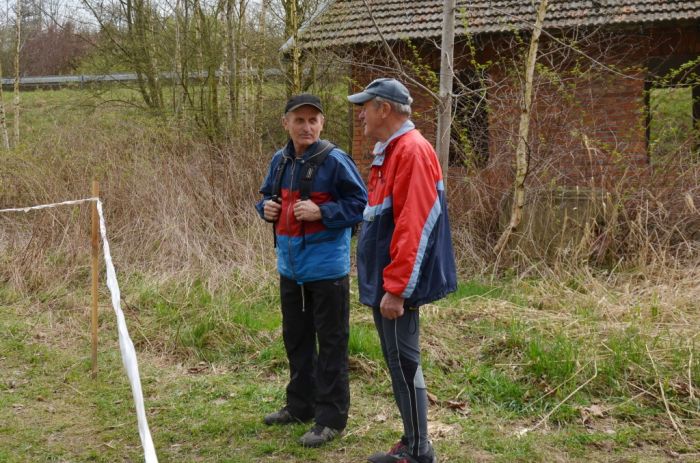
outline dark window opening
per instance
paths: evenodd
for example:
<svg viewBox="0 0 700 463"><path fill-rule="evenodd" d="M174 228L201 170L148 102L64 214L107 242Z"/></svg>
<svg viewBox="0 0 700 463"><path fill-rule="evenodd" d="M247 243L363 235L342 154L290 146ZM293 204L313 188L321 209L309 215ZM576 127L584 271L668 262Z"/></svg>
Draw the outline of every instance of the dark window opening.
<svg viewBox="0 0 700 463"><path fill-rule="evenodd" d="M489 158L489 143L487 94L481 80L473 72L464 71L458 74L454 84L453 115L449 161L450 166L463 166L469 169L474 168L482 168L487 165Z"/></svg>

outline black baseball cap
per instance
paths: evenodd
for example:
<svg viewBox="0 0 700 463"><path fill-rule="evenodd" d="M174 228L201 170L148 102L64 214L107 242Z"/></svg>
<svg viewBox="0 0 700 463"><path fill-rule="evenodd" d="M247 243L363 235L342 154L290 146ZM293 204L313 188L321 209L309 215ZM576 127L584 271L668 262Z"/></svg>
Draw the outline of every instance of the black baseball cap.
<svg viewBox="0 0 700 463"><path fill-rule="evenodd" d="M395 102L400 104L409 105L413 101L407 88L402 83L395 79L391 78L380 78L373 81L362 91L347 97L350 102L357 105L360 105L377 97L381 97Z"/></svg>
<svg viewBox="0 0 700 463"><path fill-rule="evenodd" d="M304 94L295 95L290 98L287 103L285 107L285 114L286 114L299 108L306 105L311 106L317 109L323 114L322 104L318 96L306 93L302 93Z"/></svg>

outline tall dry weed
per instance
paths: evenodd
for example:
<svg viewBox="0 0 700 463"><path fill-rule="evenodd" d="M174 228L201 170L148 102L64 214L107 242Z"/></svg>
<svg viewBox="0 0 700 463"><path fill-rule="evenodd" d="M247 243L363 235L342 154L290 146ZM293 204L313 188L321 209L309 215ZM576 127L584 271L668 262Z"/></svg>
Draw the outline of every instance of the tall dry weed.
<svg viewBox="0 0 700 463"><path fill-rule="evenodd" d="M492 178L486 168L479 176L466 176L454 169L448 179L448 192L456 251L462 272L466 275L487 275L492 273L513 272L520 275L546 274L553 278L552 271L564 278L571 272L584 271L588 268L613 272L641 273L650 278L658 277L662 282L669 270L696 269L700 263L700 162L689 152L679 154L675 162L649 168L642 178L629 178L624 175L607 187L558 187L555 180L544 184L532 178L527 188L524 219L506 251L499 255L494 254L493 247L510 214L511 186L500 178Z"/></svg>
<svg viewBox="0 0 700 463"><path fill-rule="evenodd" d="M80 126L57 127L51 135L24 149L7 154L0 166L0 176L3 180L0 201L3 206L26 206L88 197L91 178L99 179L112 252L118 271L137 272L165 278L175 277L189 279L204 275L212 282L223 281L233 277L255 283L266 280L274 270L272 240L265 223L258 218L253 208L270 154L264 153L253 137L215 145L201 140L179 127L171 127L146 120L121 120L108 125L97 115ZM61 286L86 276L89 260L89 205L52 209L24 214L0 215L0 254L3 260L0 278L26 290Z"/></svg>
<svg viewBox="0 0 700 463"><path fill-rule="evenodd" d="M0 166L0 207L39 204L88 197L91 178L100 180L109 236L118 270L184 280L203 278L213 284L236 278L244 285L270 281L276 275L270 227L258 218L253 207L271 152L253 131L219 144L209 143L183 126L107 106L98 108L87 118L58 122L18 149L2 155ZM460 271L465 278L513 270L520 275L542 274L566 279L571 272L583 271L589 266L611 272L626 271L663 279L669 269L697 268L700 236L700 163L689 153L678 153L676 163L650 169L647 178L633 182L624 177L595 200L592 214L557 216L545 223L547 231L525 224L507 259L492 252L508 210L509 180L497 166L487 166L476 176L456 166L448 173L448 191L454 243ZM87 278L89 258L89 206L76 206L24 214L0 215L0 278L24 289L62 285ZM527 190L528 205L540 216L590 203L563 204L556 196L559 192L548 183L536 183L534 176ZM268 142L275 136L266 133Z"/></svg>

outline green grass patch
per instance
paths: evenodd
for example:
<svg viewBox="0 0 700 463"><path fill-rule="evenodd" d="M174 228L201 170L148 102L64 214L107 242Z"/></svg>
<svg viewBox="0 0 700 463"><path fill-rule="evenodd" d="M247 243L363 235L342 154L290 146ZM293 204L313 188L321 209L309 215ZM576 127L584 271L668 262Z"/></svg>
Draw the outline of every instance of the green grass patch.
<svg viewBox="0 0 700 463"><path fill-rule="evenodd" d="M383 356L378 336L374 325L356 323L351 325L349 343L349 352L351 356L359 356L368 358L377 362L383 362Z"/></svg>
<svg viewBox="0 0 700 463"><path fill-rule="evenodd" d="M689 368L687 345L651 328L651 322L642 319L625 327L596 329L599 318L573 308L569 314L577 323L560 323L564 313L551 315L510 302L516 289L508 282L485 285L468 282L460 285L460 295L422 319L425 376L431 393L438 399L429 409L434 442L442 461L546 462L553 461L608 461L615 458L638 462L666 451L689 452L668 423L663 405L649 394L639 395L639 388L656 393L659 387L646 350L651 349L668 400L679 419L690 420L698 406L687 399L680 385ZM260 288L210 289L205 281L151 283L147 275L124 275L125 313L137 348L148 417L160 461L258 462L263 461L321 462L330 460L352 463L390 445L400 434L400 425L374 326L366 311L353 307L349 354L361 363L369 360L374 366L354 369L351 376L352 406L347 436L323 449L302 449L296 441L309 426L266 427L261 416L282 406L288 373L280 329L279 303L275 283ZM142 458L130 390L119 356L114 322L109 311L101 320L100 371L95 381L90 378L88 332L75 332L81 312L70 307L80 299L66 290L19 297L5 285L0 285L0 373L0 421L8 424L0 429L0 461L137 461ZM513 437L518 430L534 425L548 414L546 424L520 438ZM593 358L598 366L598 376L571 397L566 397L593 375ZM600 417L584 411L594 403L603 411ZM693 363L691 378L697 380L697 366ZM688 439L698 434L686 427Z"/></svg>

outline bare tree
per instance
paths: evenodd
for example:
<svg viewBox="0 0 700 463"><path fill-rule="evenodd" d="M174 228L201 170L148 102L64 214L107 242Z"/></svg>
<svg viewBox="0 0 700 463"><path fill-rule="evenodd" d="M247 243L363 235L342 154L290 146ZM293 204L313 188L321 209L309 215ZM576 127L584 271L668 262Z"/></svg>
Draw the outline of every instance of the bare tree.
<svg viewBox="0 0 700 463"><path fill-rule="evenodd" d="M9 150L10 147L6 121L5 105L4 101L2 84L0 82L0 131L2 134L2 138L3 146L5 150ZM2 60L0 60L0 76L2 76Z"/></svg>
<svg viewBox="0 0 700 463"><path fill-rule="evenodd" d="M260 9L258 21L258 40L256 44L258 53L257 70L257 74L254 103L255 105L254 111L255 119L255 127L257 131L261 129L259 122L262 108L263 85L265 78L265 71L269 62L264 50L265 46L265 37L267 33L267 16L271 0L262 0L260 4Z"/></svg>
<svg viewBox="0 0 700 463"><path fill-rule="evenodd" d="M226 0L225 13L225 46L223 50L224 71L226 76L226 84L228 96L228 108L229 122L232 127L236 127L239 121L240 105L240 94L242 81L241 64L244 57L242 51L249 1L247 0Z"/></svg>
<svg viewBox="0 0 700 463"><path fill-rule="evenodd" d="M154 51L155 43L155 11L148 0L126 0L124 5L126 12L125 16L127 23L128 41L133 51L131 58L133 62L144 99L150 108L158 110L163 108L162 92L158 67Z"/></svg>
<svg viewBox="0 0 700 463"><path fill-rule="evenodd" d="M302 89L302 66L301 49L298 42L298 36L300 24L299 0L282 0L285 8L285 36L291 39L291 48L289 52L289 64L287 70L287 96L300 93Z"/></svg>
<svg viewBox="0 0 700 463"><path fill-rule="evenodd" d="M174 34L175 38L174 43L174 51L173 68L174 76L173 81L172 102L173 112L179 117L182 115L181 98L178 98L177 89L182 88L186 91L186 86L183 87L183 82L185 78L183 75L183 34L182 28L183 18L183 0L176 0L173 13L174 18ZM182 99L186 98L186 93L184 94Z"/></svg>
<svg viewBox="0 0 700 463"><path fill-rule="evenodd" d="M235 4L234 0L226 0L224 27L226 44L224 48L224 68L225 82L228 93L228 111L227 111L229 122L233 124L237 116L238 110L238 76L239 72L238 53L236 28L234 25L234 16ZM243 2L243 7L245 7L245 2Z"/></svg>
<svg viewBox="0 0 700 463"><path fill-rule="evenodd" d="M522 220L525 197L525 182L529 168L529 150L528 141L532 102L534 70L537 59L539 41L547 8L547 0L541 0L537 13L526 63L525 79L516 152L516 163L517 167L513 195L513 201L510 221L494 248L495 254L500 254L505 247L512 233L516 231Z"/></svg>
<svg viewBox="0 0 700 463"><path fill-rule="evenodd" d="M20 136L20 63L21 41L22 8L22 0L18 0L16 4L15 37L14 72L14 100L13 104L14 108L14 141L16 147L19 144Z"/></svg>

